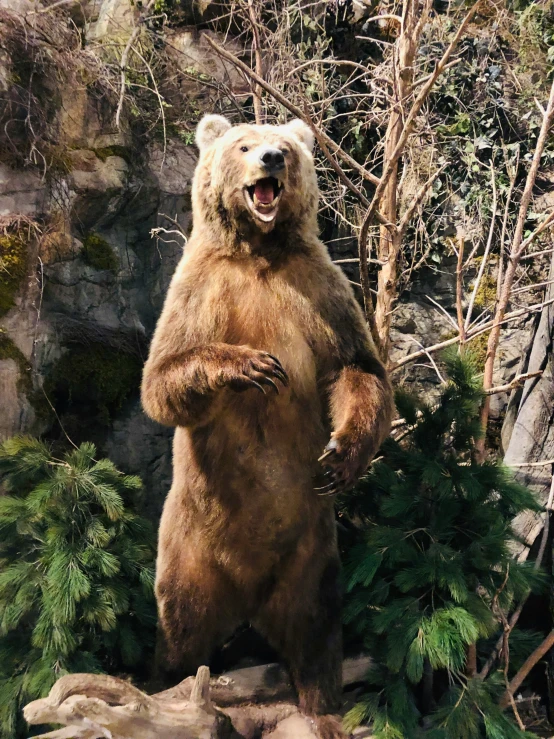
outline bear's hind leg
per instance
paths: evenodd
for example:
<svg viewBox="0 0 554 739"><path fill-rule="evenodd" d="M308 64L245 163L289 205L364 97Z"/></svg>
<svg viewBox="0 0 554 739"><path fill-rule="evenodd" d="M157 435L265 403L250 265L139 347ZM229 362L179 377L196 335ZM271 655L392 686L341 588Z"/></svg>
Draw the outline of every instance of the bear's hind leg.
<svg viewBox="0 0 554 739"><path fill-rule="evenodd" d="M280 580L269 601L260 611L254 623L283 657L289 669L298 697L300 711L314 718L320 739L345 739L346 735L342 730L339 719L334 715L340 709L342 689L342 651L341 598L339 583L340 564L338 559L331 559L314 578L307 565L304 573L300 573L298 567L293 567L291 573Z"/></svg>
<svg viewBox="0 0 554 739"><path fill-rule="evenodd" d="M158 628L155 666L156 682L169 686L196 672L199 666L208 663L214 649L233 632L243 619L237 609L237 604L241 602L232 584L215 564L203 562L201 567L197 566L192 570L157 574L156 595L158 606Z"/></svg>

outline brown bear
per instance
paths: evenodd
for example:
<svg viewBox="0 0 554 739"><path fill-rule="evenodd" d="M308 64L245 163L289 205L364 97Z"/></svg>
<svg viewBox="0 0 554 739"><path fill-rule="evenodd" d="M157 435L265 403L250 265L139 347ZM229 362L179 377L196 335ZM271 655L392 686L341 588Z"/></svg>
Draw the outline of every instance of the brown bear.
<svg viewBox="0 0 554 739"><path fill-rule="evenodd" d="M303 712L317 717L337 711L341 692L340 567L336 540L333 495L352 486L364 471L389 431L393 405L391 388L349 284L317 236L318 192L310 129L298 119L286 125L231 125L224 117L209 114L199 124L196 137L200 155L192 186L193 230L171 283L143 375L142 400L147 414L160 423L176 427L173 449L174 481L164 507L160 526L156 584L160 629L158 664L175 679L194 671L243 621L252 623L282 655L289 669ZM343 735L330 716L318 720L321 735L332 737Z"/></svg>

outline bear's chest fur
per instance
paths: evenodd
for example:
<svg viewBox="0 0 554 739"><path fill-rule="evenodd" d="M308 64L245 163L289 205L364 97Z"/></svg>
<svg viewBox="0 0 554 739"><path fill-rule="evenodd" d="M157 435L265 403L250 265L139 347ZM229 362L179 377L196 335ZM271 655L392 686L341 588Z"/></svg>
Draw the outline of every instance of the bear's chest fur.
<svg viewBox="0 0 554 739"><path fill-rule="evenodd" d="M253 267L226 262L213 268L210 280L219 287L206 293L219 295L219 309L213 331L219 341L234 345L244 345L270 353L280 360L289 377L289 387L279 386L279 395L270 390L264 395L253 389L238 393L231 389L223 389L217 400L217 411L209 424L194 431L179 428L176 437L176 452L199 472L210 495L197 496L205 518L225 524L227 540L231 535L236 512L246 506L252 519L249 531L259 533L263 540L296 537L296 525L303 520L315 498L312 493L316 461L329 436L326 402L319 380L329 352L326 340L329 330L317 309L313 295L304 293L295 286L294 276L287 271L261 272ZM190 466L186 482L192 478Z"/></svg>
<svg viewBox="0 0 554 739"><path fill-rule="evenodd" d="M227 310L224 341L231 344L245 345L268 352L278 357L289 375L293 389L298 395L312 394L316 389L317 378L328 352L324 340L330 329L316 309L317 302L312 293L299 290L293 267L276 271L260 270L254 262L249 266L229 264L225 279L225 290Z"/></svg>

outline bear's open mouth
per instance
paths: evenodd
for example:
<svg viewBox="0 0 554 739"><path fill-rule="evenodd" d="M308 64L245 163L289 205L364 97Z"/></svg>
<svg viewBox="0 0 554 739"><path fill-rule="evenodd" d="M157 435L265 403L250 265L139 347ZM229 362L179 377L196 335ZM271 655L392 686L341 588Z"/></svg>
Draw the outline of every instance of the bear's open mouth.
<svg viewBox="0 0 554 739"><path fill-rule="evenodd" d="M283 186L275 177L267 177L258 180L253 184L244 188L246 202L250 210L256 217L265 222L269 222L273 221L277 213L277 207L283 191Z"/></svg>

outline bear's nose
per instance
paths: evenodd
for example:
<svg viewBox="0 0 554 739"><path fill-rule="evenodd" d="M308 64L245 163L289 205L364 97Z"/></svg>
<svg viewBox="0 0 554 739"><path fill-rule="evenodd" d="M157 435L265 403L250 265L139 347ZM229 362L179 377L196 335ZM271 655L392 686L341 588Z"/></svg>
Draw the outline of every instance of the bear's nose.
<svg viewBox="0 0 554 739"><path fill-rule="evenodd" d="M279 149L271 148L265 148L260 155L260 160L266 170L271 174L279 171L283 169L285 165L285 159L283 154Z"/></svg>

